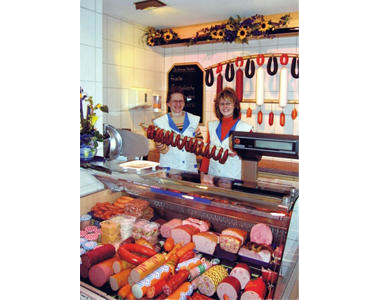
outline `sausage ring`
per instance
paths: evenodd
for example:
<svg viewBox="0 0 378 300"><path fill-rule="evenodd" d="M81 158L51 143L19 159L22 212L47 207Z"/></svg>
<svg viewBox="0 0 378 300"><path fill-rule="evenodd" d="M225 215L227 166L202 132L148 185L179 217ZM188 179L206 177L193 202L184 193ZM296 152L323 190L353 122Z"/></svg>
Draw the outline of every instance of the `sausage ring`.
<svg viewBox="0 0 378 300"><path fill-rule="evenodd" d="M209 87L213 85L214 81L214 77L213 70L211 69L207 69L209 70L206 70L205 82L208 87L209 85Z"/></svg>
<svg viewBox="0 0 378 300"><path fill-rule="evenodd" d="M175 139L172 140L171 145L171 146L175 147L179 145L180 140L180 136L178 133L175 138Z"/></svg>
<svg viewBox="0 0 378 300"><path fill-rule="evenodd" d="M184 136L183 140L180 140L177 145L177 148L180 150L186 145L187 139L189 137L185 136Z"/></svg>
<svg viewBox="0 0 378 300"><path fill-rule="evenodd" d="M145 246L138 244L124 244L119 247L118 252L119 256L124 260L134 265L138 265L144 262L145 261L150 257L158 253L153 250ZM147 256L149 256L147 257L142 257L132 253L131 251Z"/></svg>
<svg viewBox="0 0 378 300"><path fill-rule="evenodd" d="M232 63L228 63L226 67L225 75L225 79L229 82L231 82L234 78L235 73L234 71L234 67Z"/></svg>
<svg viewBox="0 0 378 300"><path fill-rule="evenodd" d="M227 160L228 156L228 152L229 152L227 148L225 152L224 151L222 158L218 161L222 164L224 164Z"/></svg>
<svg viewBox="0 0 378 300"><path fill-rule="evenodd" d="M162 143L167 145L171 144L166 142L169 140L170 135L170 131L166 130L164 135L162 139Z"/></svg>
<svg viewBox="0 0 378 300"><path fill-rule="evenodd" d="M148 139L152 139L153 138L153 134L155 126L153 125L149 125L147 129L147 137Z"/></svg>
<svg viewBox="0 0 378 300"><path fill-rule="evenodd" d="M280 61L281 65L285 65L287 64L289 59L287 54L285 53L286 54L282 54L280 57Z"/></svg>
<svg viewBox="0 0 378 300"><path fill-rule="evenodd" d="M241 67L243 66L244 61L243 57L239 57L241 56L237 57L235 63L237 67ZM240 60L240 66L238 64Z"/></svg>
<svg viewBox="0 0 378 300"><path fill-rule="evenodd" d="M198 139L194 138L194 140L191 147L190 146L190 151L188 152L195 153L195 151L198 145Z"/></svg>
<svg viewBox="0 0 378 300"><path fill-rule="evenodd" d="M170 145L173 139L173 132L171 131L167 131L168 133L167 138L165 138L164 145L165 143L168 147Z"/></svg>
<svg viewBox="0 0 378 300"><path fill-rule="evenodd" d="M223 151L223 147L222 149L221 147L217 154L214 158L214 160L218 161L222 156Z"/></svg>
<svg viewBox="0 0 378 300"><path fill-rule="evenodd" d="M154 136L154 141L157 142L161 142L161 140L164 134L164 130L160 128L158 129L157 130Z"/></svg>
<svg viewBox="0 0 378 300"><path fill-rule="evenodd" d="M210 160L210 158L214 158L216 150L217 150L217 147L214 145L212 148L212 149L208 157Z"/></svg>
<svg viewBox="0 0 378 300"><path fill-rule="evenodd" d="M204 144L201 140L200 142L194 150L195 155L202 155L203 150L203 146Z"/></svg>
<svg viewBox="0 0 378 300"><path fill-rule="evenodd" d="M295 79L299 78L299 59L298 57L298 61L297 63L297 58L295 56L292 60L291 71L291 76L292 74L293 78L297 78ZM298 70L297 74L295 71L296 67L296 64L298 64Z"/></svg>
<svg viewBox="0 0 378 300"><path fill-rule="evenodd" d="M245 72L245 76L250 79L251 78L254 76L255 72L255 64L253 58L252 60L248 59L246 63ZM251 71L249 70L251 67Z"/></svg>
<svg viewBox="0 0 378 300"><path fill-rule="evenodd" d="M278 70L278 62L276 57L271 57L268 59L267 70L268 74L272 76L276 74ZM271 70L271 66L273 60L273 70Z"/></svg>
<svg viewBox="0 0 378 300"><path fill-rule="evenodd" d="M204 152L203 150L202 156L208 158L209 151L210 147L210 144L207 144L205 147Z"/></svg>
<svg viewBox="0 0 378 300"><path fill-rule="evenodd" d="M185 144L185 149L187 152L191 152L191 150L194 140L194 138L190 138Z"/></svg>
<svg viewBox="0 0 378 300"><path fill-rule="evenodd" d="M260 55L257 55L256 61L259 66L262 66L264 64L264 60L265 58L263 54L258 54Z"/></svg>

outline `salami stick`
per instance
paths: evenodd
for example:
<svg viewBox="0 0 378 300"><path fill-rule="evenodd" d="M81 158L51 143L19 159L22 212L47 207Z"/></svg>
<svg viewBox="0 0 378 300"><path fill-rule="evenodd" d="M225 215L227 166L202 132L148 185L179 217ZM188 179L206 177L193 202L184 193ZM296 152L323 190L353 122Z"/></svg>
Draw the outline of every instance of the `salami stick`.
<svg viewBox="0 0 378 300"><path fill-rule="evenodd" d="M217 78L217 82L216 95L217 95L222 91L223 87L223 78L221 74L219 74Z"/></svg>
<svg viewBox="0 0 378 300"><path fill-rule="evenodd" d="M236 72L236 86L235 90L237 97L240 103L241 101L242 103L243 95L243 72L240 67Z"/></svg>
<svg viewBox="0 0 378 300"><path fill-rule="evenodd" d="M171 277L167 283L163 286L163 292L168 296L172 294L180 285L186 281L189 275L189 271L187 270L181 270Z"/></svg>

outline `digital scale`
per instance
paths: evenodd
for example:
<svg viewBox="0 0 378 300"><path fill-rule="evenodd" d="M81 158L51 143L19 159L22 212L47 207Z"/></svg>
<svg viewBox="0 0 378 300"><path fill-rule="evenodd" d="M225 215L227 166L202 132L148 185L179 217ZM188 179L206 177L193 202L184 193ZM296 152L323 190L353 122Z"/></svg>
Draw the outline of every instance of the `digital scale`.
<svg viewBox="0 0 378 300"><path fill-rule="evenodd" d="M286 158L299 159L299 136L293 135L259 133L258 133L235 131L232 134L232 145L233 149L242 159L241 180L249 182L257 182L257 166L262 156L279 157Z"/></svg>

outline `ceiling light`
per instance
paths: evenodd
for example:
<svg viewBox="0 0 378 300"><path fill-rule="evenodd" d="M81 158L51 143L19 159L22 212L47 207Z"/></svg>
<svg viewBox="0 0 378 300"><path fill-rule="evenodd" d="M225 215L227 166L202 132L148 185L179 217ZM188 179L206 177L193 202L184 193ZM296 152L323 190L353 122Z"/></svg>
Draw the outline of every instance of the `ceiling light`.
<svg viewBox="0 0 378 300"><path fill-rule="evenodd" d="M142 1L136 2L134 3L137 10L141 10L165 6L167 5L162 2L157 0L144 0L146 1Z"/></svg>

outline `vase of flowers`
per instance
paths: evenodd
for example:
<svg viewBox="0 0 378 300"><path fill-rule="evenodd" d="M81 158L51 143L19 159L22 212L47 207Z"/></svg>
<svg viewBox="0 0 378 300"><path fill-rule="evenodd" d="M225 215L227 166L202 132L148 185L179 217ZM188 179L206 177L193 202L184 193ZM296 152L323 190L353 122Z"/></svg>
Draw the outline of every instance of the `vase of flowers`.
<svg viewBox="0 0 378 300"><path fill-rule="evenodd" d="M97 152L98 143L103 141L103 136L95 127L98 117L96 114L96 110L108 113L108 106L99 104L94 105L92 96L88 96L84 93L82 88L80 86L80 159L83 160L88 161L93 159ZM84 117L83 106L83 102L87 102L87 109L86 114Z"/></svg>

